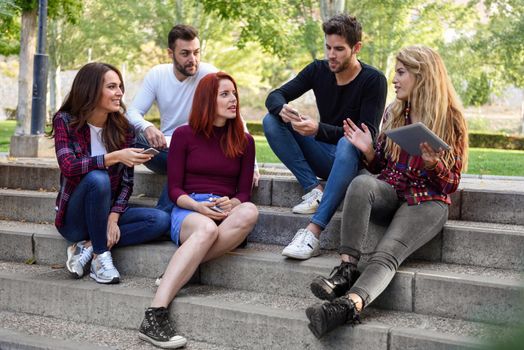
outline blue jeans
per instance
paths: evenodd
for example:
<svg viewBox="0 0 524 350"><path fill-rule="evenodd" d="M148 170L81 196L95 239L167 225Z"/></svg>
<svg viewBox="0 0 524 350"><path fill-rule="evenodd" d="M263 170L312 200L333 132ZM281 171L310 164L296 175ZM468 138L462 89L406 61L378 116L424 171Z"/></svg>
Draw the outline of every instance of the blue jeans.
<svg viewBox="0 0 524 350"><path fill-rule="evenodd" d="M161 175L167 175L167 159L169 148L158 150L161 152L155 156L149 161L143 164L154 173ZM156 209L162 210L169 214L170 214L173 208L174 204L170 199L168 193L167 182L164 186L156 206ZM134 147L147 149L151 147L149 143L143 134L139 134Z"/></svg>
<svg viewBox="0 0 524 350"><path fill-rule="evenodd" d="M308 192L315 188L320 182L318 178L327 179L322 199L318 209L311 219L311 222L325 229L344 197L349 184L358 173L361 152L343 137L335 145L317 141L313 136L302 136L293 130L290 123L285 123L277 116L268 113L263 120L264 132L269 144L273 151L289 170L293 173L304 190Z"/></svg>
<svg viewBox="0 0 524 350"><path fill-rule="evenodd" d="M76 242L84 240L91 240L94 253L101 254L107 251L107 226L111 205L111 191L109 175L105 170L94 170L86 174L72 194L67 206L64 225L58 229L61 235L70 242ZM121 235L120 240L114 247L119 247L138 244L158 238L168 232L170 225L170 216L163 211L151 208L128 208L120 217L118 223Z"/></svg>

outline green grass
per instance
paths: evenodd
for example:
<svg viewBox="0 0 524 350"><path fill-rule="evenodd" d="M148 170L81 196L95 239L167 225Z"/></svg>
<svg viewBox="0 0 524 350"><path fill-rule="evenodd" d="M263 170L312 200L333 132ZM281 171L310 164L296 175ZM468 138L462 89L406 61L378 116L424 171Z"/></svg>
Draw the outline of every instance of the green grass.
<svg viewBox="0 0 524 350"><path fill-rule="evenodd" d="M496 175L515 176L524 176L524 151L516 150L507 150L478 148L470 148L469 157L469 161L467 173L470 174Z"/></svg>
<svg viewBox="0 0 524 350"><path fill-rule="evenodd" d="M469 164L467 174L495 175L514 176L524 176L524 151L492 149L471 148L469 155ZM256 147L257 161L260 163L280 163L279 159L275 156L267 143L264 136L254 136Z"/></svg>
<svg viewBox="0 0 524 350"><path fill-rule="evenodd" d="M467 173L472 174L494 175L517 176L524 176L524 151L471 148L469 158L469 165ZM254 136L256 146L257 160L260 163L281 163L275 155L270 148L264 136ZM8 120L10 121L0 121L0 152L8 152L10 140L16 125L16 121Z"/></svg>
<svg viewBox="0 0 524 350"><path fill-rule="evenodd" d="M0 121L0 152L8 152L9 150L10 139L14 132L16 124L16 121L12 120L9 120L5 121Z"/></svg>

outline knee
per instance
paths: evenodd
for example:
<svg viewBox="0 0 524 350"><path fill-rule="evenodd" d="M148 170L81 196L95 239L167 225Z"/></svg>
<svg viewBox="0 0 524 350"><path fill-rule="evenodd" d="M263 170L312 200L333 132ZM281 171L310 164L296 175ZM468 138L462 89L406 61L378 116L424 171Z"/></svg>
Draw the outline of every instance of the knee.
<svg viewBox="0 0 524 350"><path fill-rule="evenodd" d="M369 264L378 264L390 270L391 271L395 271L397 270L399 266L399 262L397 258L392 254L384 251L376 251L371 254L369 261Z"/></svg>
<svg viewBox="0 0 524 350"><path fill-rule="evenodd" d="M340 160L349 161L354 160L357 165L360 158L360 151L350 142L344 137L341 137L337 143L336 152L335 156L336 160Z"/></svg>
<svg viewBox="0 0 524 350"><path fill-rule="evenodd" d="M110 190L110 179L108 174L107 171L103 170L93 170L86 174L83 180L84 181L85 181L89 184L92 189L97 189L101 191L106 191Z"/></svg>
<svg viewBox="0 0 524 350"><path fill-rule="evenodd" d="M273 135L275 131L280 125L282 123L279 117L274 115L270 113L268 113L263 119L262 123L265 136L268 137L274 136Z"/></svg>
<svg viewBox="0 0 524 350"><path fill-rule="evenodd" d="M374 186L375 180L373 176L367 175L360 175L355 177L348 188L346 196L349 197L357 198L361 200L365 199L369 195L370 189Z"/></svg>
<svg viewBox="0 0 524 350"><path fill-rule="evenodd" d="M257 222L259 213L257 208L253 203L249 202L244 202L246 203L242 203L238 209L239 211L239 217L241 218L240 222L247 228L249 228L253 227L256 223Z"/></svg>
<svg viewBox="0 0 524 350"><path fill-rule="evenodd" d="M193 233L194 239L198 240L199 241L201 245L209 245L216 241L218 237L218 227L213 221L209 220L210 221L206 223L201 226L197 231Z"/></svg>
<svg viewBox="0 0 524 350"><path fill-rule="evenodd" d="M151 226L156 226L158 227L160 232L166 232L170 229L170 225L171 219L170 214L169 214L162 210L155 209L151 215L149 217L149 221Z"/></svg>

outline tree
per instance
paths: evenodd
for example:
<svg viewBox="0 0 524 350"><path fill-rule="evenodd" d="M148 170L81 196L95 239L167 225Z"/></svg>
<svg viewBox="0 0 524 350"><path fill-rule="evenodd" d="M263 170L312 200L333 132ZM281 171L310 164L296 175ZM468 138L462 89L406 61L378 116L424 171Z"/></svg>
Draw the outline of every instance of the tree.
<svg viewBox="0 0 524 350"><path fill-rule="evenodd" d="M30 117L32 89L33 65L33 60L36 49L36 37L38 4L38 0L5 0L0 9L3 17L0 27L5 35L5 40L0 40L0 52L6 54L19 53L18 95L16 119L17 123L15 134L18 135L29 134L31 121ZM81 0L48 0L48 12L50 17L61 15L66 18L73 18L80 15L78 9L81 4ZM14 44L12 39L18 35L20 39L18 44ZM20 25L16 24L15 19L20 19Z"/></svg>

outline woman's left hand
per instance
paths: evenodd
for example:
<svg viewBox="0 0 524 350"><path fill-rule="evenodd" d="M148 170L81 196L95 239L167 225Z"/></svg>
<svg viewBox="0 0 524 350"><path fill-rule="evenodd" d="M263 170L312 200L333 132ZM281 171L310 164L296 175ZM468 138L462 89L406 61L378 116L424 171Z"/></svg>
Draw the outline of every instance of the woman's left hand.
<svg viewBox="0 0 524 350"><path fill-rule="evenodd" d="M438 151L437 151L430 146L427 142L424 142L420 144L420 149L422 153L421 156L425 164L425 168L428 169L434 169L437 165L438 162L443 155L444 152L440 147Z"/></svg>
<svg viewBox="0 0 524 350"><path fill-rule="evenodd" d="M231 200L228 196L224 196L224 197L217 198L214 202L216 206L223 210L223 212L227 214L228 213L232 210L233 206L233 204Z"/></svg>
<svg viewBox="0 0 524 350"><path fill-rule="evenodd" d="M120 215L117 213L112 212L109 216L107 226L107 248L110 250L113 246L119 242L120 236L120 230L118 224L118 220Z"/></svg>

